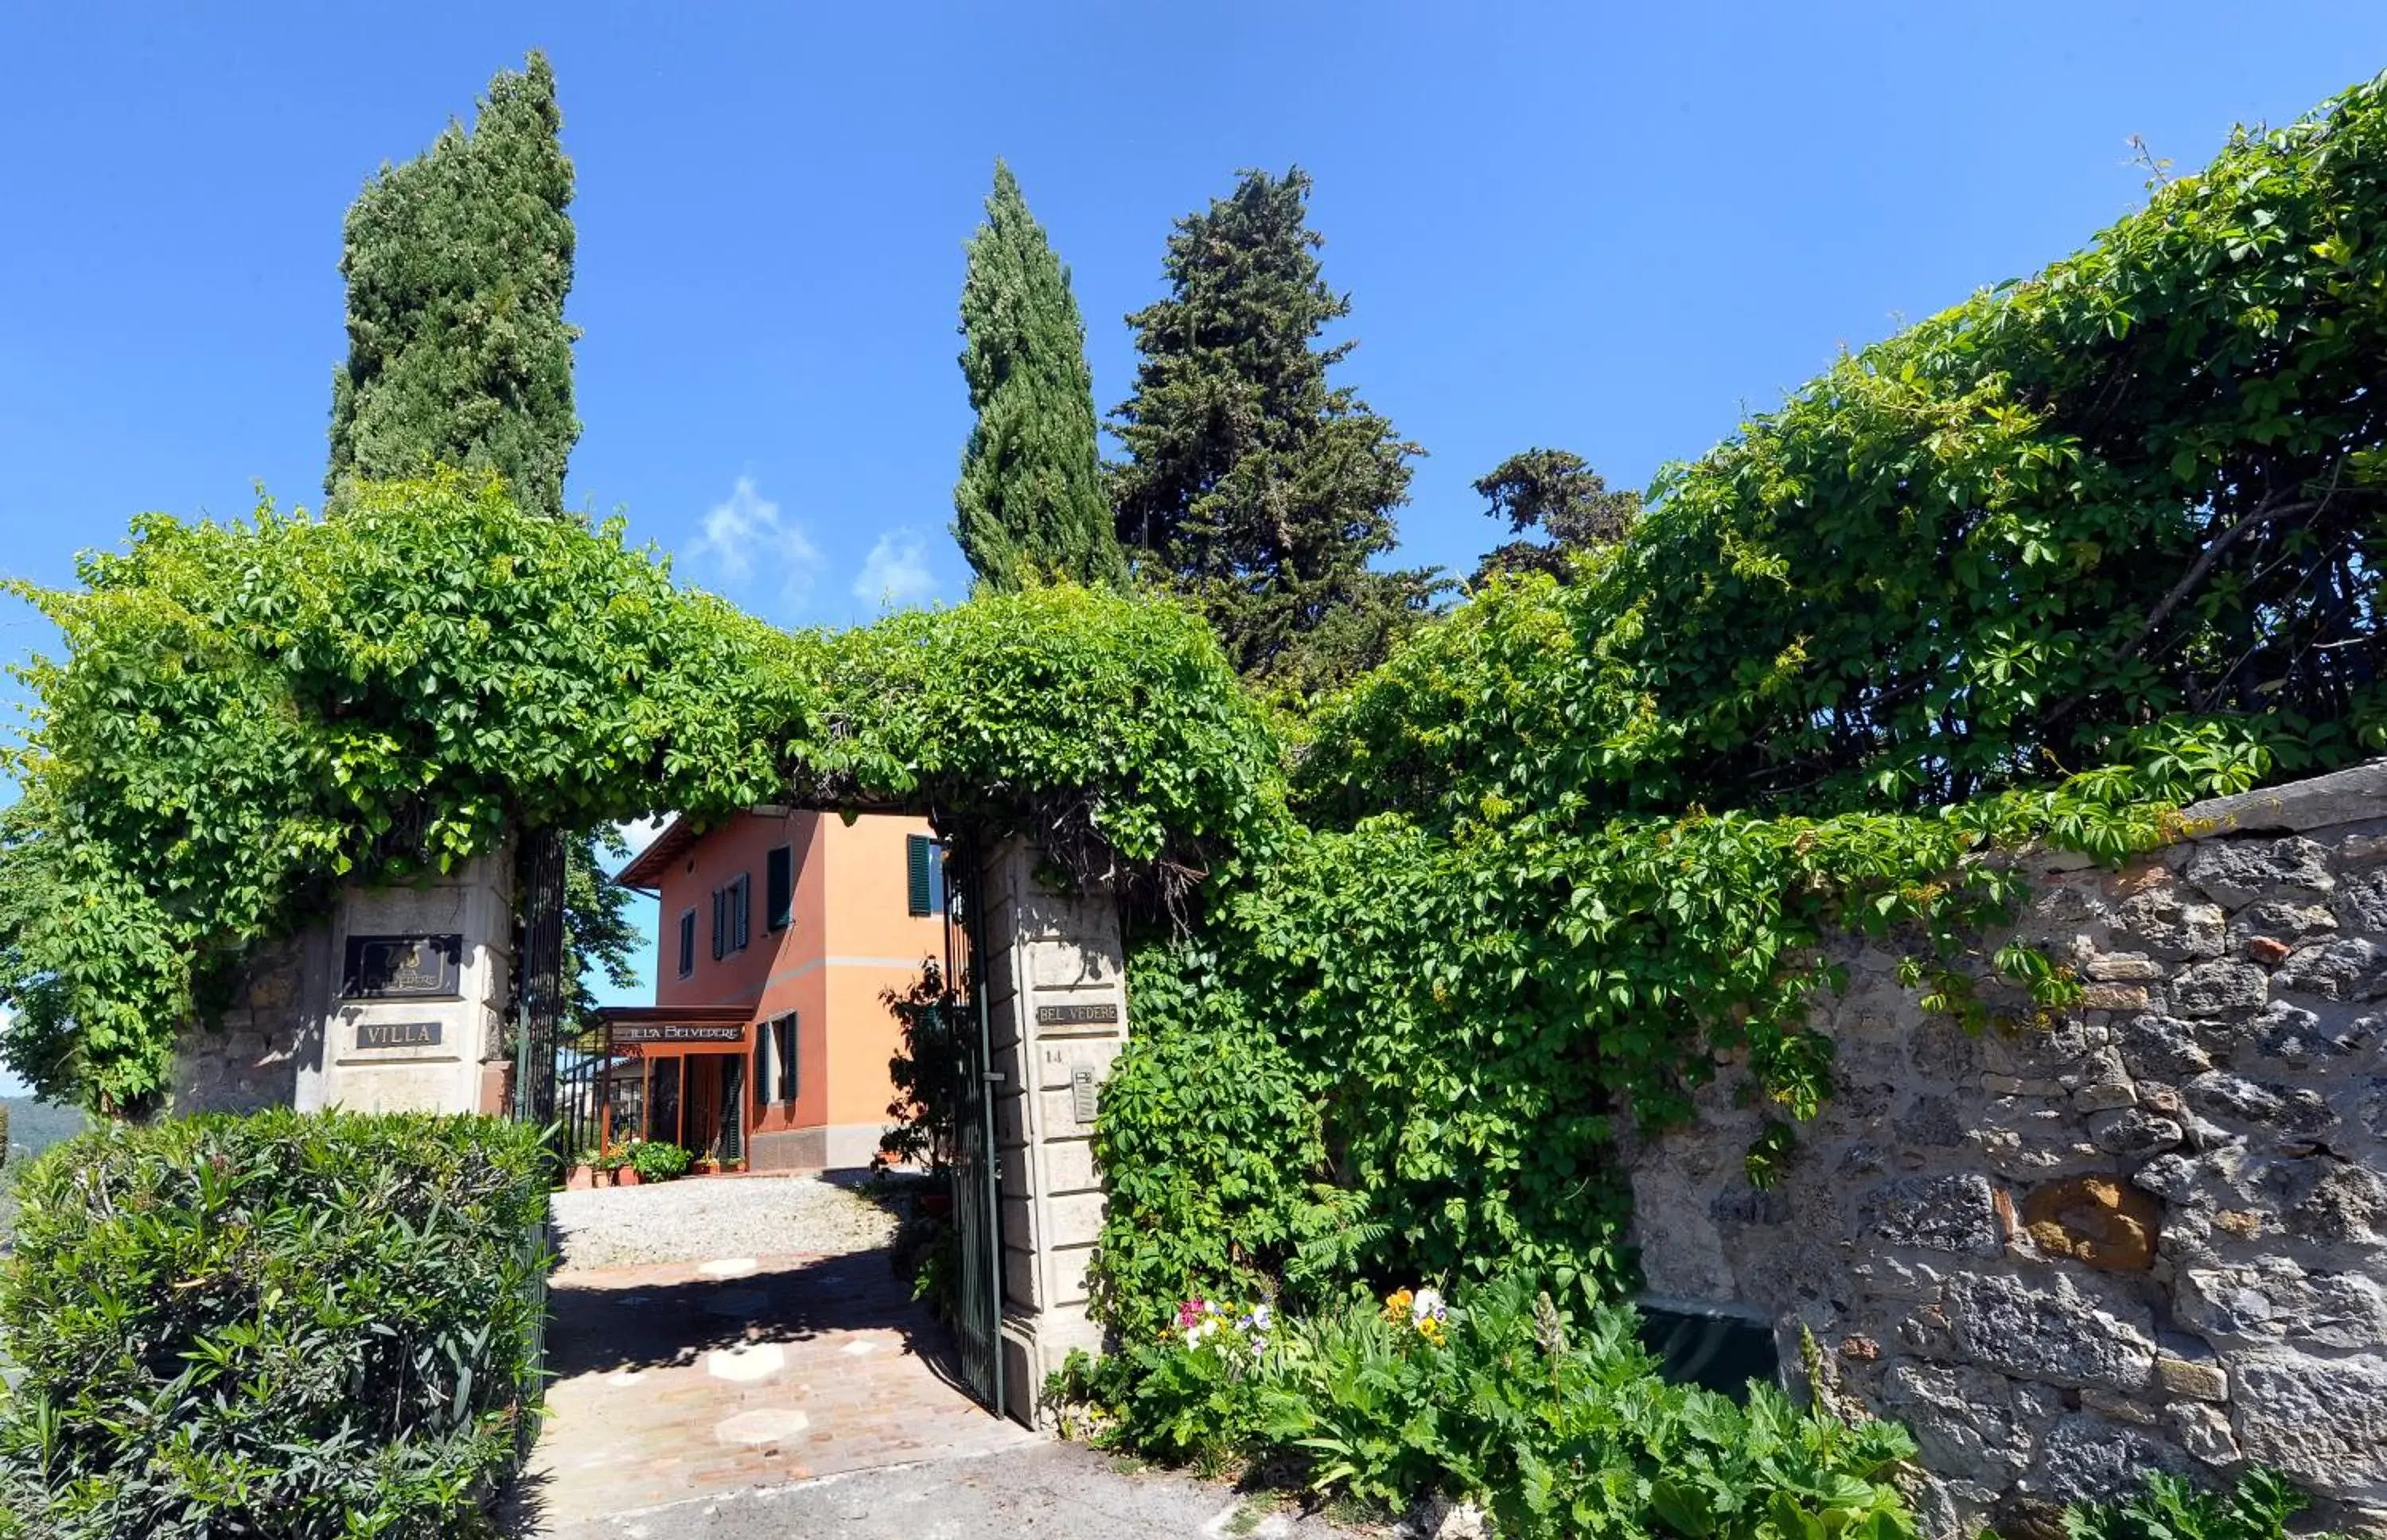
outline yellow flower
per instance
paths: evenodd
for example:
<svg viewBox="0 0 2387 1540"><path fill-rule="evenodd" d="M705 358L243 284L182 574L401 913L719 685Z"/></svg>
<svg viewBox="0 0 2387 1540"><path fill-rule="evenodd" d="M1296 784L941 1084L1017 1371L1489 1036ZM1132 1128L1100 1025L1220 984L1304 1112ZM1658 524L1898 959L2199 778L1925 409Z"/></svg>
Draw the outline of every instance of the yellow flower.
<svg viewBox="0 0 2387 1540"><path fill-rule="evenodd" d="M1408 1319L1414 1296L1409 1289L1401 1288L1387 1295L1384 1303L1383 1317L1389 1322L1398 1324Z"/></svg>
<svg viewBox="0 0 2387 1540"><path fill-rule="evenodd" d="M1417 1332L1433 1344L1440 1345L1444 1338L1444 1323L1439 1319L1430 1315L1418 1320L1416 1326Z"/></svg>

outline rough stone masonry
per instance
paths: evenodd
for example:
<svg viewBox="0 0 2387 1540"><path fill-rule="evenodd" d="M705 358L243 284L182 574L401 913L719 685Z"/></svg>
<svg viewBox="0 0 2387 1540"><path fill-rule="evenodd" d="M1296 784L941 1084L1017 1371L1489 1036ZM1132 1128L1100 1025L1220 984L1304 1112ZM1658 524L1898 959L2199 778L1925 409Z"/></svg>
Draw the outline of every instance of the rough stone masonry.
<svg viewBox="0 0 2387 1540"><path fill-rule="evenodd" d="M1773 1323L1787 1373L1802 1381L1801 1328L1819 1344L1823 1391L1907 1424L1921 1444L1924 1518L1934 1534L2037 1528L2064 1499L2117 1495L2152 1469L2216 1480L2256 1461L2281 1469L2318 1498L2314 1520L2387 1535L2387 762L2186 810L2191 837L2115 871L2056 854L2030 859L2036 894L2014 930L2078 973L2086 998L2045 1025L1970 1034L1921 1008L1888 950L1843 943L1850 987L1818 1006L1817 1025L1836 1040L1838 1092L1774 1187L1751 1190L1741 1164L1758 1115L1734 1105L1729 1071L1702 1093L1699 1121L1629 1149L1643 1266L1652 1303L1758 1315Z"/></svg>

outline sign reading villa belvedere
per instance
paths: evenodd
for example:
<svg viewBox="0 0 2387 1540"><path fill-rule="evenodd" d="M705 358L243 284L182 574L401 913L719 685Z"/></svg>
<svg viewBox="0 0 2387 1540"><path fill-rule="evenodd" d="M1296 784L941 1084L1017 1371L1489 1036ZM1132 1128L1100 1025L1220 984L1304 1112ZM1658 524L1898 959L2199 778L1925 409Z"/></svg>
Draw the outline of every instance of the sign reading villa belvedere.
<svg viewBox="0 0 2387 1540"><path fill-rule="evenodd" d="M615 1025L612 1030L612 1041L616 1047L665 1042L743 1043L748 1029L741 1025L688 1024L629 1025Z"/></svg>
<svg viewBox="0 0 2387 1540"><path fill-rule="evenodd" d="M1114 1001L1098 1004L1040 1005L1035 1010L1035 1020L1039 1027L1117 1024L1119 1018L1118 1006Z"/></svg>
<svg viewBox="0 0 2387 1540"><path fill-rule="evenodd" d="M439 1046L443 1040L443 1023L436 1022L365 1022L358 1024L356 1029L356 1046L359 1050L426 1047Z"/></svg>
<svg viewBox="0 0 2387 1540"><path fill-rule="evenodd" d="M343 998L395 998L453 996L460 992L462 938L460 933L402 936L350 935L347 940L342 991Z"/></svg>

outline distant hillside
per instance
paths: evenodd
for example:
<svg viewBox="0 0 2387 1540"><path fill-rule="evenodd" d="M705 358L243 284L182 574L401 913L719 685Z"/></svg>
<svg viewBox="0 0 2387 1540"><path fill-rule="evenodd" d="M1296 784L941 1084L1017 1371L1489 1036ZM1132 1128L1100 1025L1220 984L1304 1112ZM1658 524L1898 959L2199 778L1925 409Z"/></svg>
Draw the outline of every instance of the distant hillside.
<svg viewBox="0 0 2387 1540"><path fill-rule="evenodd" d="M7 1138L11 1163L27 1157L83 1131L89 1126L85 1115L79 1110L37 1101L28 1097L0 1097L0 1106L6 1106L8 1116Z"/></svg>

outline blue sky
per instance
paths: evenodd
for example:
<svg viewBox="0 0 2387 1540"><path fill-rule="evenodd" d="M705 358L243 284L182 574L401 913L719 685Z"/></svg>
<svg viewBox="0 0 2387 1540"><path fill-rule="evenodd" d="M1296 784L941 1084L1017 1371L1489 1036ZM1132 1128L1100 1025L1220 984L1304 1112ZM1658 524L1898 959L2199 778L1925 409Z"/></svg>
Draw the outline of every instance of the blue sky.
<svg viewBox="0 0 2387 1540"><path fill-rule="evenodd" d="M578 446L567 495L677 554L680 573L786 624L849 624L899 602L959 599L966 572L945 530L967 410L954 355L962 256L997 155L1007 157L1075 278L1101 408L1131 384L1126 312L1153 299L1168 221L1228 189L1242 166L1309 169L1329 280L1354 297L1347 379L1431 455L1419 464L1398 559L1466 567L1497 536L1467 484L1512 450L1568 447L1625 486L1704 448L1851 347L2073 249L2142 196L2128 136L2192 169L2242 120L2281 120L2387 63L2387 6L2368 3L1620 5L927 5L864 6L419 4L16 6L0 13L0 175L11 236L0 253L0 574L60 583L77 549L114 543L135 511L240 515L261 480L284 504L318 498L332 369L342 354L339 222L366 175L416 152L530 46L555 60L578 183ZM0 657L44 646L42 623L10 600L0 608Z"/></svg>

